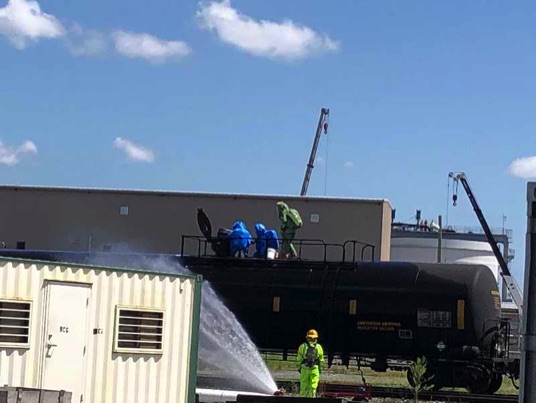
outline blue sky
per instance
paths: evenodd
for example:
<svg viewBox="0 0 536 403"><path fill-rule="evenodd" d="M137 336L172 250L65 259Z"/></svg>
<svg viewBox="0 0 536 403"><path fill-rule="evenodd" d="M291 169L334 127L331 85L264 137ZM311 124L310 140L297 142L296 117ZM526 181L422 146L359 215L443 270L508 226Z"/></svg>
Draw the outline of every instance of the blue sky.
<svg viewBox="0 0 536 403"><path fill-rule="evenodd" d="M0 3L0 141L0 182L8 184L298 194L321 106L331 109L329 138L323 137L308 194L317 195L388 198L397 210L397 219L410 218L419 207L427 219L447 212L447 172L465 170L491 226L501 226L504 213L507 227L513 228L517 253L513 272L521 281L524 259L526 178L536 178L535 143L536 72L535 39L535 2L477 1L340 1L335 3L305 0L274 0L207 2L166 0L115 2L98 0L82 2L13 0ZM479 225L463 192L458 207L448 209L449 225Z"/></svg>

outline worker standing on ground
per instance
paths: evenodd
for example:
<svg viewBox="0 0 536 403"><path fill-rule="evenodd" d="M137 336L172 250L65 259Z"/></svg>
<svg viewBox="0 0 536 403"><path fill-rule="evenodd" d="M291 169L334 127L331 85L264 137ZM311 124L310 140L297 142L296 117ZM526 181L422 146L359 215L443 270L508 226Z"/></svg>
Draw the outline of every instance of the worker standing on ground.
<svg viewBox="0 0 536 403"><path fill-rule="evenodd" d="M322 346L318 342L318 334L316 330L312 329L306 333L306 342L301 345L298 349L297 359L298 369L300 373L300 397L316 397L322 366L324 362L324 355Z"/></svg>
<svg viewBox="0 0 536 403"><path fill-rule="evenodd" d="M295 209L291 209L287 204L282 201L276 202L281 226L282 246L282 256L287 259L291 258L295 258L297 254L292 242L298 229L302 227L303 223L299 212Z"/></svg>

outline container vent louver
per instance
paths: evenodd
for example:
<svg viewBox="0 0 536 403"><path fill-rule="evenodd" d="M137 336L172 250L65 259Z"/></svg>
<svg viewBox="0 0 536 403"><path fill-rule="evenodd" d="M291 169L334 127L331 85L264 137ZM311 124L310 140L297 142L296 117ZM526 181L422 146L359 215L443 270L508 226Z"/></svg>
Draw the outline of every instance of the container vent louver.
<svg viewBox="0 0 536 403"><path fill-rule="evenodd" d="M117 307L116 337L115 350L119 352L152 353L161 353L163 348L163 337L164 315L162 311Z"/></svg>
<svg viewBox="0 0 536 403"><path fill-rule="evenodd" d="M0 345L19 347L29 346L30 328L31 302L27 301L4 300L0 300Z"/></svg>

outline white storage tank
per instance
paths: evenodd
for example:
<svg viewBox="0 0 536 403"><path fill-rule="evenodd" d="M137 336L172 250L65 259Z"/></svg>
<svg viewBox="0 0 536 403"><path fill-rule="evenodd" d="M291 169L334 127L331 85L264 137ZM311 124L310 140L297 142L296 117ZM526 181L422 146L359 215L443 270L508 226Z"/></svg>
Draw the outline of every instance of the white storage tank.
<svg viewBox="0 0 536 403"><path fill-rule="evenodd" d="M499 265L487 241L479 241L448 239L442 239L442 263L452 263L483 264L489 267L497 280L499 279ZM438 246L437 233L435 238L409 237L399 236L392 238L391 243L391 261L404 261L434 263L437 262Z"/></svg>
<svg viewBox="0 0 536 403"><path fill-rule="evenodd" d="M0 385L70 391L74 402L152 402L195 402L195 394L202 277L124 270L103 267L63 264L16 259L0 258Z"/></svg>
<svg viewBox="0 0 536 403"><path fill-rule="evenodd" d="M520 355L521 340L519 336L520 320L517 308L506 288L500 274L500 266L485 236L474 229L468 231L446 232L442 233L441 252L441 263L481 264L487 266L495 276L501 295L502 316L510 320L511 333L509 339L510 356L515 357ZM432 263L437 262L438 254L438 232L423 231L418 227L399 224L393 227L391 237L391 260ZM504 255L507 262L513 257L513 251L509 247L509 231L502 231L503 233L493 234L500 248L505 251Z"/></svg>
<svg viewBox="0 0 536 403"><path fill-rule="evenodd" d="M515 308L512 299L506 291L500 273L500 267L484 234L473 231L457 232L451 231L446 231L442 233L441 263L481 264L489 267L496 279L501 293L503 308ZM438 232L422 231L411 225L394 224L391 235L391 261L406 261L413 262L434 263L438 261ZM508 248L509 242L507 235L494 235L500 247L507 252L504 258L508 261L512 256L507 255L513 251Z"/></svg>

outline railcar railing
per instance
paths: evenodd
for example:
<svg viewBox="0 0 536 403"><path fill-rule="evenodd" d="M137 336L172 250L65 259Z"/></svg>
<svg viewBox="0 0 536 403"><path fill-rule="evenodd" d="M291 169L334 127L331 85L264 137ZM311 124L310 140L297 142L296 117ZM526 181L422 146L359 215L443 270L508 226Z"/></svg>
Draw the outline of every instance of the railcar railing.
<svg viewBox="0 0 536 403"><path fill-rule="evenodd" d="M306 239L296 238L292 239L282 238L275 238L269 239L263 238L249 237L251 244L248 250L248 256L241 256L241 258L252 258L268 260L272 259L266 252L261 256L255 256L249 253L249 249L259 241L266 242L277 240L280 245L286 241L291 241L295 248L297 256L294 259L301 260L310 260L328 262L336 262L353 263L366 260L371 261L375 261L375 253L376 249L375 245L360 241L354 240L348 240L343 243L329 243L319 239ZM195 235L181 235L181 256L213 257L216 256L230 258L236 258L227 253L220 253L218 256L217 248L222 247L222 243L228 242L237 238L227 237L224 238L216 237L209 239L203 236ZM272 257L275 259L281 259L285 257ZM281 248L276 252L280 252Z"/></svg>
<svg viewBox="0 0 536 403"><path fill-rule="evenodd" d="M370 250L370 259L368 260L375 261L375 245L370 244L355 240L348 240L343 243L343 254L342 258L343 262L347 262L346 257L347 246L350 245L352 246L351 254L352 258L351 262L356 262L357 250L358 246L360 249L360 260L363 261L365 260L365 253Z"/></svg>

